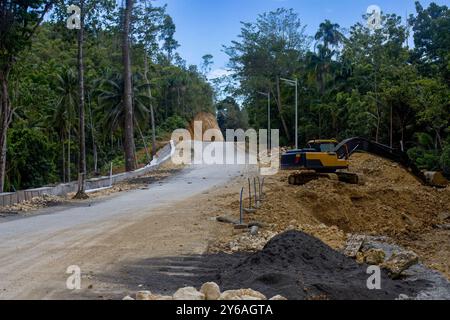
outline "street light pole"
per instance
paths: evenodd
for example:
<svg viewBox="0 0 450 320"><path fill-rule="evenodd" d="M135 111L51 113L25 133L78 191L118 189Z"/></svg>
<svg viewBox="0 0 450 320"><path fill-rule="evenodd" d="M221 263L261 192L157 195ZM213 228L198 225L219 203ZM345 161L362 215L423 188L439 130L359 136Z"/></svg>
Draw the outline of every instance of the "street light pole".
<svg viewBox="0 0 450 320"><path fill-rule="evenodd" d="M271 98L270 91L266 93L262 92L257 92L260 94L267 97L268 99L268 111L267 109L268 117L268 132L267 141L268 149L271 150L271 107L270 109L271 103Z"/></svg>
<svg viewBox="0 0 450 320"><path fill-rule="evenodd" d="M288 85L295 86L295 149L297 149L299 148L298 137L299 136L298 133L298 79L296 78L293 80L281 78L281 80L287 83Z"/></svg>

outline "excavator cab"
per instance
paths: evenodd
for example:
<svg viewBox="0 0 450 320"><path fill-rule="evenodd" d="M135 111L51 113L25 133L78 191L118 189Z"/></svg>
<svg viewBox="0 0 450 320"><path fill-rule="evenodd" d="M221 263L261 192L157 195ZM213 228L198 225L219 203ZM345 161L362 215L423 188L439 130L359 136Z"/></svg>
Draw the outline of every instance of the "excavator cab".
<svg viewBox="0 0 450 320"><path fill-rule="evenodd" d="M282 155L281 162L281 166L282 170L311 170L324 173L333 173L341 169L348 169L349 165L348 160L338 158L336 150L339 141L333 140L312 140L307 143L307 148L298 150L292 150Z"/></svg>
<svg viewBox="0 0 450 320"><path fill-rule="evenodd" d="M335 140L312 140L308 142L308 149L313 149L317 151L318 152L330 152L330 153L334 152L336 147L339 143Z"/></svg>

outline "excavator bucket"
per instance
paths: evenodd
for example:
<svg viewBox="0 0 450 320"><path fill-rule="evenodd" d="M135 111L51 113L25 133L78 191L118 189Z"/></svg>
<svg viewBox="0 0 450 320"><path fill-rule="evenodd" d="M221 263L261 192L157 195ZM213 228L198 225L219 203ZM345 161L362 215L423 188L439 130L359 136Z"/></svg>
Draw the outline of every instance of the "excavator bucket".
<svg viewBox="0 0 450 320"><path fill-rule="evenodd" d="M448 186L449 185L449 181L445 178L441 172L425 172L424 174L426 178L427 182L430 186L432 186L440 188L444 188Z"/></svg>

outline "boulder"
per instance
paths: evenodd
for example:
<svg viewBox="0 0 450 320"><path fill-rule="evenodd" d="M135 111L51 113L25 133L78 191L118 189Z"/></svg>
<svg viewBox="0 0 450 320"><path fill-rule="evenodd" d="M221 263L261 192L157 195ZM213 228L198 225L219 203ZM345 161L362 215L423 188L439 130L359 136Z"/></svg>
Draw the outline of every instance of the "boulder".
<svg viewBox="0 0 450 320"><path fill-rule="evenodd" d="M251 298L249 297L256 298L251 300L267 300L266 296L259 292L251 289L241 289L239 290L232 290L226 291L220 296L219 300L244 300L243 297L246 297L246 301L247 300Z"/></svg>
<svg viewBox="0 0 450 320"><path fill-rule="evenodd" d="M206 300L217 300L219 299L221 295L220 288L215 282L209 282L204 284L203 284L200 290L200 292L204 294Z"/></svg>
<svg viewBox="0 0 450 320"><path fill-rule="evenodd" d="M173 300L196 301L194 300L205 300L205 295L193 287L186 287L178 290L173 296Z"/></svg>
<svg viewBox="0 0 450 320"><path fill-rule="evenodd" d="M237 290L229 290L224 292L220 295L219 300L231 301L232 300L242 300L242 299Z"/></svg>
<svg viewBox="0 0 450 320"><path fill-rule="evenodd" d="M174 300L173 299L173 297L171 296L163 296L157 295L156 297L155 295L153 300L158 301Z"/></svg>
<svg viewBox="0 0 450 320"><path fill-rule="evenodd" d="M128 301L133 301L136 300L131 297L131 296L127 296L125 297L121 300Z"/></svg>
<svg viewBox="0 0 450 320"><path fill-rule="evenodd" d="M410 251L405 251L401 252L394 252L392 256L381 266L390 271L391 278L398 278L402 272L408 269L419 262L419 258L414 252Z"/></svg>
<svg viewBox="0 0 450 320"><path fill-rule="evenodd" d="M242 298L241 299L245 301L259 301L264 300L256 297L244 295L240 297Z"/></svg>
<svg viewBox="0 0 450 320"><path fill-rule="evenodd" d="M152 295L153 296L151 292L149 291L140 291L136 293L136 300L151 300Z"/></svg>
<svg viewBox="0 0 450 320"><path fill-rule="evenodd" d="M363 261L368 264L371 265L379 265L383 263L386 257L386 255L384 251L380 249L371 249L363 253Z"/></svg>
<svg viewBox="0 0 450 320"><path fill-rule="evenodd" d="M257 291L250 289L240 289L242 290L238 290L241 296L248 296L258 298L261 300L267 300L266 296L263 294Z"/></svg>
<svg viewBox="0 0 450 320"><path fill-rule="evenodd" d="M273 297L268 300L275 301L288 300L288 299L280 295L277 295Z"/></svg>

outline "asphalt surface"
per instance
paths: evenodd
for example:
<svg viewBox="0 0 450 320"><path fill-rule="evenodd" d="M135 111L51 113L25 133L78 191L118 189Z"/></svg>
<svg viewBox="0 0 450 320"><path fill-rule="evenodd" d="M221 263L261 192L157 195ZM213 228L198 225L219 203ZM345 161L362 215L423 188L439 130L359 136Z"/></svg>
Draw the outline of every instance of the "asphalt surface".
<svg viewBox="0 0 450 320"><path fill-rule="evenodd" d="M52 213L44 214L4 222L0 222L0 299L57 299L54 293L65 288L65 266L80 263L80 253L94 250L98 239L113 235L129 224L139 225L140 221L151 218L153 212L225 184L233 178L241 175L245 165L200 165L185 168L178 174L165 180L160 184L153 184L146 190L137 190L120 193L106 200L73 207L52 207ZM102 263L111 263L111 259L103 261L99 258L96 262L98 268L102 269Z"/></svg>

